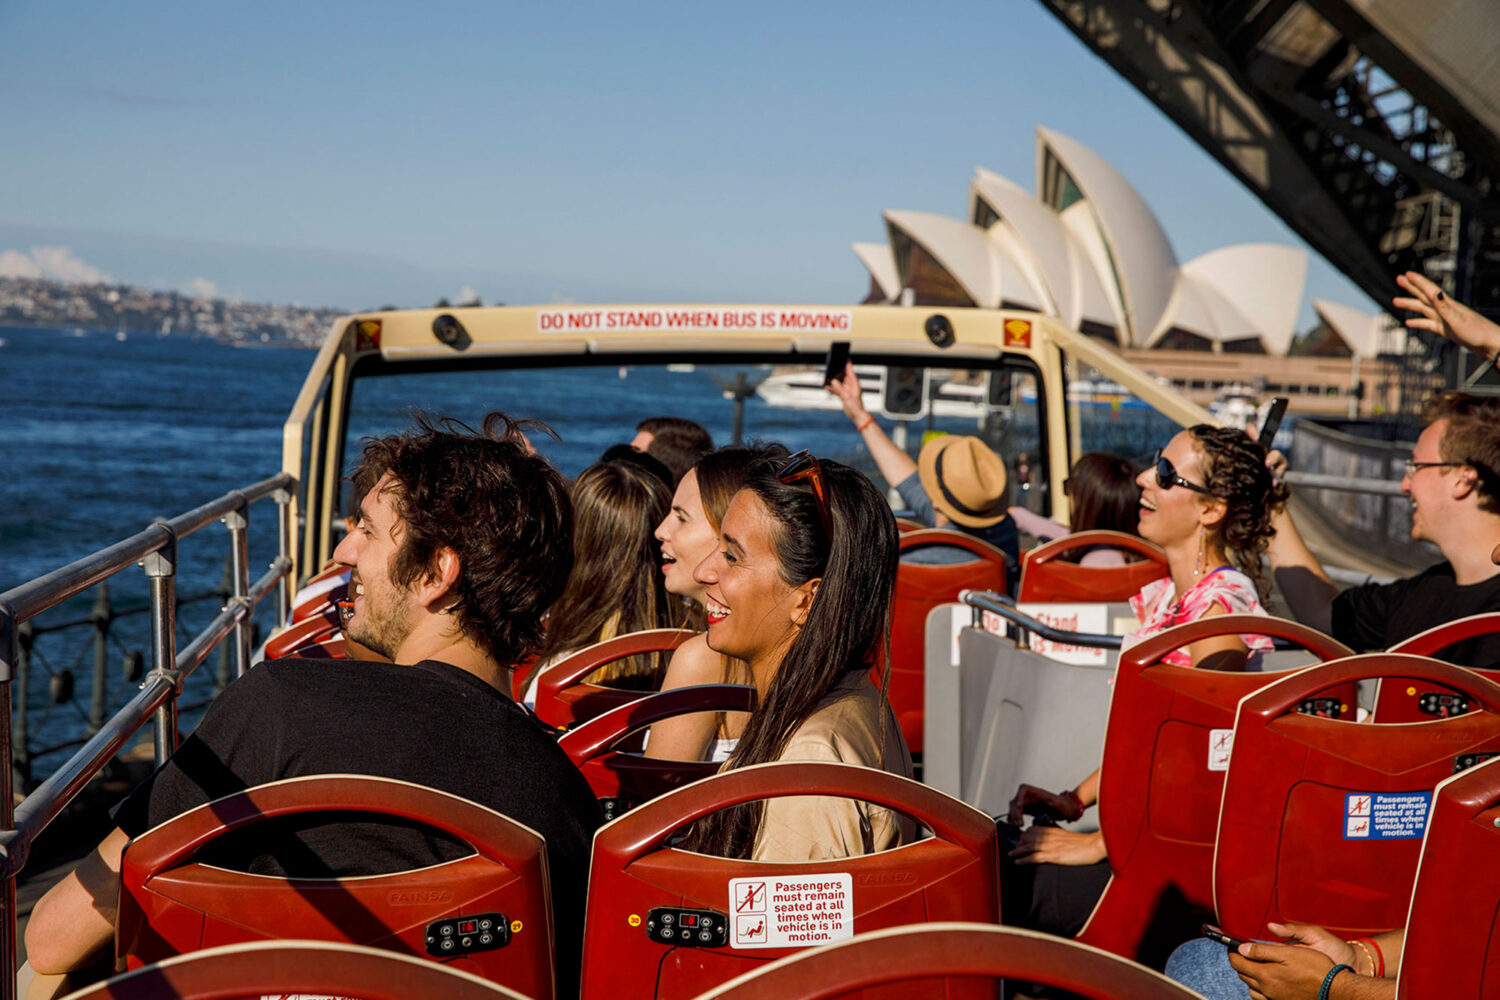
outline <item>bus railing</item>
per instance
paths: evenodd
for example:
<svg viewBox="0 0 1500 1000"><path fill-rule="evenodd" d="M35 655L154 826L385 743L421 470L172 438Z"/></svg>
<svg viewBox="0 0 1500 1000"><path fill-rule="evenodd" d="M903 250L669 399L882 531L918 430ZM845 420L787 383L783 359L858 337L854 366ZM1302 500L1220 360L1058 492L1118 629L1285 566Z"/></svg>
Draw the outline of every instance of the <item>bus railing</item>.
<svg viewBox="0 0 1500 1000"><path fill-rule="evenodd" d="M158 766L178 746L177 700L184 681L218 644L232 637L236 675L241 675L250 667L253 615L258 602L276 590L276 624L286 624L292 591L289 514L295 479L285 472L227 494L171 519L153 523L143 531L0 595L0 744L4 758L0 780L0 968L12 970L17 966L15 891L17 874L24 868L32 841L149 720L154 723L153 744ZM18 806L13 805L12 685L20 652L20 625L137 563L145 570L150 588L152 666L139 691L76 752ZM178 540L220 521L229 533L232 594L222 611L181 650L176 649L175 590ZM268 497L276 504L278 553L267 571L252 583L249 577L248 537L250 504ZM14 1000L17 993L14 974L0 974L0 1000Z"/></svg>

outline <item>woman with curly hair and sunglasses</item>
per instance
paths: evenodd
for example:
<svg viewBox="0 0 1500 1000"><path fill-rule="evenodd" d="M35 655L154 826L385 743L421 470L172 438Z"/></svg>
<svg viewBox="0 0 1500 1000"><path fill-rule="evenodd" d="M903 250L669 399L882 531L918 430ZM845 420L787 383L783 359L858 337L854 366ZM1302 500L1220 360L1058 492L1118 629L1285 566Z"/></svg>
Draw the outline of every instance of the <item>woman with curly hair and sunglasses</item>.
<svg viewBox="0 0 1500 1000"><path fill-rule="evenodd" d="M842 761L911 776L911 758L890 706L869 675L877 654L888 646L891 602L897 564L897 529L890 507L865 475L802 451L778 469L752 475L728 505L715 550L694 569L704 587L708 647L746 662L760 699L724 769L787 760ZM796 795L723 809L695 823L682 846L701 853L759 860L812 860L850 856L891 848L915 836L910 821L886 809L839 797Z"/></svg>
<svg viewBox="0 0 1500 1000"><path fill-rule="evenodd" d="M1266 468L1265 450L1242 431L1200 424L1178 433L1137 478L1140 494L1139 534L1165 550L1170 576L1147 584L1130 602L1141 625L1122 640L1124 649L1170 627L1198 619L1227 614L1263 614L1267 590L1261 559L1274 532L1271 517L1287 502L1288 490ZM1078 933L1109 877L1106 846L1101 835L1035 824L1023 833L1009 855L1014 864L1002 908L1009 921L1069 936ZM1174 665L1219 670L1244 670L1273 645L1266 636L1243 634L1204 639L1168 654L1163 661ZM1098 800L1098 770L1070 791L1057 794L1023 784L1010 804L1009 823L1019 826L1025 813L1042 813L1066 821L1076 820Z"/></svg>

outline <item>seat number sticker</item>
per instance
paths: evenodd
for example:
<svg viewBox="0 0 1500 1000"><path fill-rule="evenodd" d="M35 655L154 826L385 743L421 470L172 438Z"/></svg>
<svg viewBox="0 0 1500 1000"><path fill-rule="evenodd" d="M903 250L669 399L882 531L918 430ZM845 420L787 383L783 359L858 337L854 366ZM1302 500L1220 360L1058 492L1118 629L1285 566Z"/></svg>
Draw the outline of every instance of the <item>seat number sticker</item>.
<svg viewBox="0 0 1500 1000"><path fill-rule="evenodd" d="M850 938L853 934L852 875L832 874L779 876L731 879L729 883L731 933L730 946L736 949L803 947Z"/></svg>
<svg viewBox="0 0 1500 1000"><path fill-rule="evenodd" d="M1431 803L1431 791L1402 793L1349 793L1345 795L1344 839L1388 840L1393 839L1418 839L1424 836Z"/></svg>

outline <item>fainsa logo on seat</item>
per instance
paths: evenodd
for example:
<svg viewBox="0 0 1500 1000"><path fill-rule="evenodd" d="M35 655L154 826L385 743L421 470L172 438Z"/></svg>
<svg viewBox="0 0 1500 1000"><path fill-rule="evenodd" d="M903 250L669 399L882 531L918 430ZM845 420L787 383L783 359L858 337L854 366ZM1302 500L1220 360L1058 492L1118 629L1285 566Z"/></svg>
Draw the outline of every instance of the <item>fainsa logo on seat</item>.
<svg viewBox="0 0 1500 1000"><path fill-rule="evenodd" d="M449 889L425 889L421 890L394 890L389 892L387 896L387 904L396 906L438 904L451 902L454 893Z"/></svg>
<svg viewBox="0 0 1500 1000"><path fill-rule="evenodd" d="M863 886L912 884L918 879L914 871L906 870L901 871L861 873L856 876L857 883Z"/></svg>

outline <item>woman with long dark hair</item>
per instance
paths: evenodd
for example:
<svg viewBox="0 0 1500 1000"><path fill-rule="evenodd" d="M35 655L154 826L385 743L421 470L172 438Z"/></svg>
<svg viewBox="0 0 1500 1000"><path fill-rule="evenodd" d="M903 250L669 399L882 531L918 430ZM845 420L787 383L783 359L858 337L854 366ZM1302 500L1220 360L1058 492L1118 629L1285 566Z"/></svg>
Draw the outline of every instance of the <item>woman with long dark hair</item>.
<svg viewBox="0 0 1500 1000"><path fill-rule="evenodd" d="M861 473L801 452L774 473L754 474L731 502L720 531L718 547L694 572L705 588L709 648L745 661L760 698L725 769L783 760L843 761L911 775L910 755L884 695L869 677L877 652L887 647L897 559L897 530L891 510L879 491ZM802 796L773 799L724 809L694 824L683 847L704 853L761 860L802 860L850 856L893 847L914 835L908 821L887 810L843 798Z"/></svg>
<svg viewBox="0 0 1500 1000"><path fill-rule="evenodd" d="M747 447L729 446L704 456L682 477L673 496L671 510L656 528L655 537L661 542L662 576L666 590L701 609L706 586L694 579L694 570L715 548L722 522L731 500L751 475L780 467L790 453L781 444L753 444ZM646 756L671 760L726 760L734 747L749 715L741 712L725 713L702 712L674 717L652 725L645 749ZM660 690L712 683L751 684L747 664L711 649L702 633L679 645L670 659Z"/></svg>
<svg viewBox="0 0 1500 1000"><path fill-rule="evenodd" d="M630 462L602 461L583 470L571 486L574 513L574 564L564 593L549 610L546 640L530 680L533 684L544 667L577 650L624 633L671 626L672 603L664 589L652 530L667 512L670 496L666 482L641 466ZM653 691L661 681L665 660L658 654L647 654L610 663L589 675L592 683Z"/></svg>
<svg viewBox="0 0 1500 1000"><path fill-rule="evenodd" d="M1138 535L1140 492L1136 483L1138 468L1127 459L1102 453L1087 453L1075 461L1063 486L1070 502L1070 523L1066 527L1023 507L1012 507L1009 511L1019 529L1043 543L1084 530L1109 530ZM1130 559L1122 550L1107 546L1093 546L1082 552L1075 550L1067 555L1080 564L1087 566L1124 566Z"/></svg>
<svg viewBox="0 0 1500 1000"><path fill-rule="evenodd" d="M1139 478L1140 535L1164 548L1171 576L1146 585L1130 602L1141 625L1123 639L1126 648L1170 627L1190 621L1227 614L1263 614L1268 590L1260 562L1273 532L1272 517L1287 501L1288 487L1274 479L1266 465L1266 451L1242 431L1199 424L1176 434ZM1033 824L1010 853L1019 873L1009 881L1007 920L1071 937L1080 929L1109 876L1106 847L1102 835ZM1244 670L1253 656L1273 649L1269 637L1244 633L1205 639L1168 654L1163 660L1173 665L1221 670ZM1057 794L1023 784L1010 805L1010 823L1019 824L1024 814L1042 811L1071 822L1099 799L1097 769L1073 790ZM1036 864L1034 885L1027 886L1019 868Z"/></svg>

